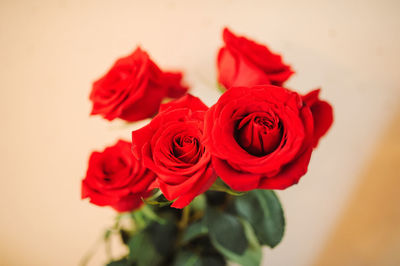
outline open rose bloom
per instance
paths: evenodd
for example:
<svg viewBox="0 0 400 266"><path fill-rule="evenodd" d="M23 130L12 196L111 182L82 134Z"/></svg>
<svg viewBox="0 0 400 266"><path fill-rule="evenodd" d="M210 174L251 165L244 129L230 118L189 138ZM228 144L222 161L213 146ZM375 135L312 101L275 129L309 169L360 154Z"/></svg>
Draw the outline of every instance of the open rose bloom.
<svg viewBox="0 0 400 266"><path fill-rule="evenodd" d="M185 94L188 88L181 84L182 73L178 72L164 72L152 61L147 53L138 47L133 53L125 57L118 59L109 71L102 77L94 83L89 99L93 102L92 115L100 115L109 121L118 118L132 122L151 117L156 113L162 100L166 97L177 98Z"/></svg>
<svg viewBox="0 0 400 266"><path fill-rule="evenodd" d="M86 176L82 183L82 198L90 198L91 203L101 206L110 206L119 212L130 211L139 207L142 205L142 198L150 195L150 191L149 186L155 178L155 174L143 167L140 161L135 158L131 152L131 144L126 141L120 140L114 145L106 148L101 152L93 152L90 157L89 164Z"/></svg>
<svg viewBox="0 0 400 266"><path fill-rule="evenodd" d="M176 200L172 203L171 207L182 208L189 204L194 198L207 190L214 182L216 178L211 162L211 156L203 143L204 116L208 108L201 100L190 95L186 95L181 99L162 106L158 115L154 117L150 124L132 133L134 153L136 158L142 158L144 161L144 165L156 173L157 177L156 183L164 195L168 200Z"/></svg>
<svg viewBox="0 0 400 266"><path fill-rule="evenodd" d="M183 72L162 71L142 49L138 48L130 55L118 59L108 72L94 83L90 95L93 106L91 114L100 115L107 120L118 118L131 122L151 118L150 122L141 128L126 133L132 141L118 141L115 145L107 147L101 152L92 152L86 175L82 182L82 198L89 198L91 203L100 206L109 206L121 213L105 239L113 232L120 235L129 252L119 259L112 259L108 265L226 265L229 260L242 265L259 266L262 257L261 246L266 245L272 248L281 242L284 234L285 219L280 202L273 190L283 190L301 182L307 171L314 150L333 123L333 110L331 105L320 97L321 89L313 90L304 95L283 86L293 73L292 67L285 63L281 55L273 52L266 46L244 37L236 35L226 27L223 32L223 46L219 49L216 62L218 82L225 90L216 103L208 107L198 98L187 92L188 87L183 84ZM129 226L123 225L122 219L130 220Z"/></svg>
<svg viewBox="0 0 400 266"><path fill-rule="evenodd" d="M206 144L213 156L213 164L218 175L233 189L243 191L255 189L283 189L297 183L306 172L314 145L321 136L319 132L325 132L332 122L332 110L329 105L323 106L326 110L320 110L327 115L324 117L314 116L311 107L321 102L317 97L314 102L306 103L299 94L283 88L270 85L251 87L235 87L223 94L217 103L208 112L206 118Z"/></svg>

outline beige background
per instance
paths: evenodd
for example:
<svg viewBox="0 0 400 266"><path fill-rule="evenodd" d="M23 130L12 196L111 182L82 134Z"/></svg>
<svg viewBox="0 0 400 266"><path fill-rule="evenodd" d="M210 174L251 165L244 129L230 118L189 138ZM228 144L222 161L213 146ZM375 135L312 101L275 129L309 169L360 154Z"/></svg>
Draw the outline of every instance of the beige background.
<svg viewBox="0 0 400 266"><path fill-rule="evenodd" d="M131 52L140 43L160 66L183 69L195 95L199 96L208 104L213 104L218 96L215 86L215 55L221 43L221 29L226 24L235 32L244 34L269 45L272 50L283 53L285 61L292 64L297 73L287 85L303 93L321 85L322 96L332 102L335 108L335 125L314 154L307 174L298 185L279 193L285 208L287 219L287 230L283 242L274 250L265 249L264 265L309 265L314 263L329 239L335 225L346 206L351 193L362 180L361 176L384 132L395 113L400 99L400 5L398 1L204 1L88 1L11 1L0 0L0 112L1 116L0 157L2 184L0 188L0 265L77 265L79 260L99 236L102 229L111 224L114 214L110 209L96 207L80 199L80 181L85 173L87 158L91 151L113 143L119 137L129 139L131 129L120 122L109 123L97 117L89 117L90 105L88 98L91 82L108 69L116 58ZM104 259L100 251L91 264L100 266Z"/></svg>

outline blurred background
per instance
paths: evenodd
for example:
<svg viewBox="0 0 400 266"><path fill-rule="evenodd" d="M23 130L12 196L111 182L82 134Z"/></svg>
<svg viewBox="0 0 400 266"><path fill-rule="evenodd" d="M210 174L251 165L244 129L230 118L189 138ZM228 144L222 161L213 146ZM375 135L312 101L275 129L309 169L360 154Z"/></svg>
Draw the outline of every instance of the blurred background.
<svg viewBox="0 0 400 266"><path fill-rule="evenodd" d="M111 209L96 207L80 199L80 182L85 173L89 152L114 143L117 138L130 139L130 131L144 124L128 127L119 121L110 123L98 117L89 117L91 106L88 97L92 82L105 72L117 58L131 52L140 44L161 67L183 70L194 94L210 105L217 101L215 62L217 50L222 45L221 34L224 26L267 45L274 51L282 54L285 62L290 63L297 72L286 85L302 94L320 86L323 98L329 100L335 108L335 124L314 153L307 173L298 185L279 192L287 217L287 229L282 243L273 250L266 248L262 265L400 265L400 30L400 1L244 1L226 0L214 1L164 0L160 1L40 0L34 1L0 0L0 112L1 116L0 148L1 185L0 190L0 265L76 265L101 235L102 230L113 223L114 213ZM105 262L104 247L100 247L90 265L101 265Z"/></svg>

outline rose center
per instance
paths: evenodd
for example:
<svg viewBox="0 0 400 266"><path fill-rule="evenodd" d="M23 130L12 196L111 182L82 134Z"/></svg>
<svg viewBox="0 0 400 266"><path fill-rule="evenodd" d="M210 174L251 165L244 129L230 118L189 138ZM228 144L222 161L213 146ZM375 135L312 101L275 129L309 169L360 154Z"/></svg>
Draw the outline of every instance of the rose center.
<svg viewBox="0 0 400 266"><path fill-rule="evenodd" d="M250 154L261 157L266 155L274 151L279 145L281 141L282 135L282 127L279 118L272 112L256 112L246 116L241 120L239 122L236 128L236 140L239 145Z"/></svg>
<svg viewBox="0 0 400 266"><path fill-rule="evenodd" d="M109 159L105 161L103 165L103 171L104 175L103 180L104 182L109 183L113 181L112 178L112 177L114 174L119 172L126 167L126 164L122 158L107 158Z"/></svg>
<svg viewBox="0 0 400 266"><path fill-rule="evenodd" d="M173 147L173 155L177 158L186 163L195 163L197 162L200 155L200 146L199 142L197 138L193 136L183 136L179 135L174 138Z"/></svg>

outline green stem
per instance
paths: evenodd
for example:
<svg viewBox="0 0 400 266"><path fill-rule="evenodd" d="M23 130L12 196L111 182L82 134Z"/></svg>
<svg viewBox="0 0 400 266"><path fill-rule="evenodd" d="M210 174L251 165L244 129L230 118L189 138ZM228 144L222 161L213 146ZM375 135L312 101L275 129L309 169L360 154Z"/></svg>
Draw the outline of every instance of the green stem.
<svg viewBox="0 0 400 266"><path fill-rule="evenodd" d="M137 227L137 229L141 230L143 228L146 226L146 223L143 216L140 212L133 212L132 215L133 218Z"/></svg>
<svg viewBox="0 0 400 266"><path fill-rule="evenodd" d="M111 240L109 236L106 240L105 238L105 249L107 256L108 260L112 260L113 258L112 253L112 249Z"/></svg>
<svg viewBox="0 0 400 266"><path fill-rule="evenodd" d="M182 216L180 221L179 222L178 227L182 230L187 227L187 225L189 221L190 209L190 205L185 206L182 212Z"/></svg>

